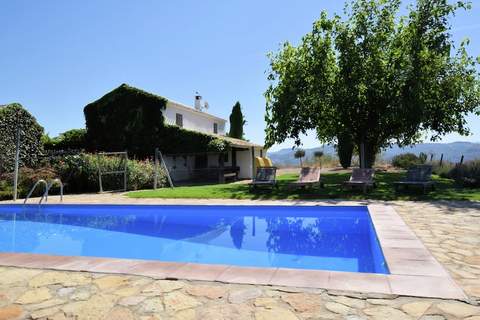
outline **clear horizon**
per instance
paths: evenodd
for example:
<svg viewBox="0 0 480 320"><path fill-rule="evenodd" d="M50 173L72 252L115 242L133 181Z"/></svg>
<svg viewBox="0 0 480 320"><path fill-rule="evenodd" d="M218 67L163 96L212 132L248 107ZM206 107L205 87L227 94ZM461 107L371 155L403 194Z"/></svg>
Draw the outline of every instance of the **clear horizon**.
<svg viewBox="0 0 480 320"><path fill-rule="evenodd" d="M21 0L0 3L2 54L0 60L0 88L0 104L19 102L32 113L52 137L67 130L84 127L83 107L125 82L133 86L192 106L196 90L210 103L210 113L227 119L235 102L240 100L247 122L245 129L247 139L263 144L265 123L263 117L265 106L264 92L268 85L265 72L268 68L267 52L278 50L280 42L288 41L296 44L303 35L311 30L311 25L324 9L330 14L342 12L343 2L336 3L309 0L302 2L302 7L288 1L235 1L227 3L209 0L200 2L182 0L171 3L163 3L152 0L143 1L141 7L135 3L109 0L73 2L50 0L41 2ZM470 39L469 54L480 57L480 25L477 20L480 15L480 3L473 3L473 10L459 12L452 22L452 35L457 42L466 37ZM450 133L441 142L467 141L480 143L480 116L470 115L468 122L473 135L466 137ZM303 139L303 149L321 146L313 132ZM271 148L272 151L291 147L293 143L289 141Z"/></svg>

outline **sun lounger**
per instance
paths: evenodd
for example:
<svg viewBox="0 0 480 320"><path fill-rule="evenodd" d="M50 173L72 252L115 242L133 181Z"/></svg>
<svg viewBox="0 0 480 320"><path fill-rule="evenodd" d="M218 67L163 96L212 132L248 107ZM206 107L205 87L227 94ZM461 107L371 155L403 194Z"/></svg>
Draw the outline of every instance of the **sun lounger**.
<svg viewBox="0 0 480 320"><path fill-rule="evenodd" d="M365 194L369 188L374 188L376 185L374 181L374 169L369 169L355 168L352 170L352 174L349 181L345 181L343 184L344 187L349 187L352 189L356 187L362 188Z"/></svg>
<svg viewBox="0 0 480 320"><path fill-rule="evenodd" d="M418 186L422 187L423 193L426 193L427 189L435 190L435 182L431 180L432 169L432 165L418 165L411 168L407 171L407 174L405 179L401 181L394 182L394 187L396 191L399 191L402 186L406 189L410 186Z"/></svg>
<svg viewBox="0 0 480 320"><path fill-rule="evenodd" d="M256 176L253 180L249 185L250 190L251 189L255 189L258 187L263 187L272 188L272 189L277 186L276 175L276 168L274 167L260 167L262 168L257 168Z"/></svg>
<svg viewBox="0 0 480 320"><path fill-rule="evenodd" d="M294 188L301 188L312 187L316 185L323 187L323 184L320 179L320 168L318 167L303 167L300 172L300 175L297 181L293 182L289 184L289 187Z"/></svg>

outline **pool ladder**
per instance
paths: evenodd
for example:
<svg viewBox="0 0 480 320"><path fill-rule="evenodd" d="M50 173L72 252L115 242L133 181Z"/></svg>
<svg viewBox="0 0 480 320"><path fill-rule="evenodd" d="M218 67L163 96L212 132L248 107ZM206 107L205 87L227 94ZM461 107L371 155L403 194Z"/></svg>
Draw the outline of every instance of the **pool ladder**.
<svg viewBox="0 0 480 320"><path fill-rule="evenodd" d="M48 194L53 185L57 183L60 187L60 201L63 202L63 186L64 188L62 181L57 178L49 182L48 184L46 180L42 179L38 180L33 186L25 199L23 203L26 204L26 203L29 199L37 187L38 185L42 184L45 186L45 190L41 197L39 201L40 205L43 201L44 198L46 203L48 200Z"/></svg>

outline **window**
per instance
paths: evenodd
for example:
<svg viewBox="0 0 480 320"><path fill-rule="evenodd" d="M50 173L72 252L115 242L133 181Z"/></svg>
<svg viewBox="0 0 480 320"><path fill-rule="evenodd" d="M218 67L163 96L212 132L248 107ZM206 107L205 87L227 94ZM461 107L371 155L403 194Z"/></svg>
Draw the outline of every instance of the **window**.
<svg viewBox="0 0 480 320"><path fill-rule="evenodd" d="M215 123L213 125L213 131L216 135L218 132L218 125L219 124Z"/></svg>
<svg viewBox="0 0 480 320"><path fill-rule="evenodd" d="M176 125L180 127L183 127L183 115L178 113L176 115Z"/></svg>

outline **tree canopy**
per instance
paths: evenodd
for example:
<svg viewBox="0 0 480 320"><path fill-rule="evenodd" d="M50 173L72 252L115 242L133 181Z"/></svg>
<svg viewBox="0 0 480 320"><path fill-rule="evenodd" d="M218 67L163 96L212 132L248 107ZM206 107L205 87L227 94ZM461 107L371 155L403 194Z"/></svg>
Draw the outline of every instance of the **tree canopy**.
<svg viewBox="0 0 480 320"><path fill-rule="evenodd" d="M233 107L229 118L230 122L230 130L228 136L235 138L242 139L244 139L244 134L243 127L246 122L243 115L241 108L240 102L237 101Z"/></svg>
<svg viewBox="0 0 480 320"><path fill-rule="evenodd" d="M300 136L311 129L315 129L319 140L324 143L336 143L339 137L350 139L359 151L362 166L371 167L378 151L395 143L404 146L420 142L425 134L431 135L431 140L437 140L446 133L455 132L464 135L470 134L464 117L472 112L480 112L480 78L476 67L478 63L466 50L467 40L456 46L451 37L449 19L459 8L468 9L470 3L459 1L450 5L447 0L418 0L415 6L409 7L408 15L400 17L401 0L355 0L345 7L344 18L337 15L330 18L325 11L313 25L312 31L304 36L297 47L286 42L278 52L270 55L271 60L268 78L271 83L265 94L266 100L266 144L270 146L291 137L300 146Z"/></svg>

